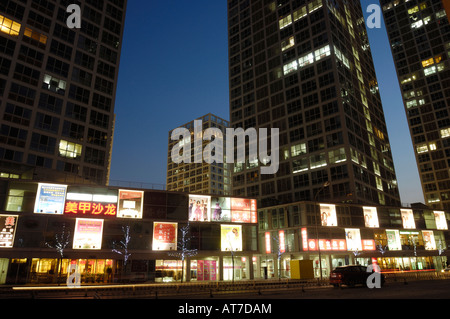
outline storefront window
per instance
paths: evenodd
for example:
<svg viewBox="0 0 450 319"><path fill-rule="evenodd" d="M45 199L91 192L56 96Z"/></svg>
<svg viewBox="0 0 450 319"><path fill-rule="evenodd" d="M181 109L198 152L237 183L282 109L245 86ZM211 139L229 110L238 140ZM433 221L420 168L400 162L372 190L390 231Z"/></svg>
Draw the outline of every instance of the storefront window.
<svg viewBox="0 0 450 319"><path fill-rule="evenodd" d="M205 260L192 260L190 264L190 268L191 276L190 281L216 281L218 278L218 274L219 264L218 257L213 259Z"/></svg>
<svg viewBox="0 0 450 319"><path fill-rule="evenodd" d="M156 260L156 269L155 282L166 282L181 281L182 275L182 260Z"/></svg>
<svg viewBox="0 0 450 319"><path fill-rule="evenodd" d="M249 257L233 256L235 257L223 257L223 280L226 281L249 279Z"/></svg>

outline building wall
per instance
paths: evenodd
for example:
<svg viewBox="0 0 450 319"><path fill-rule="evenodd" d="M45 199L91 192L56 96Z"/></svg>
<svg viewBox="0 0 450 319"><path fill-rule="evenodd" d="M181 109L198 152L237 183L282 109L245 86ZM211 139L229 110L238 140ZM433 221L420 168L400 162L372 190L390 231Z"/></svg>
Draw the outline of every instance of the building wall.
<svg viewBox="0 0 450 319"><path fill-rule="evenodd" d="M231 127L280 128L280 166L277 174L261 176L258 166L236 167L233 172L233 195L258 197L261 207L317 198L335 201L389 205L400 205L396 178L385 120L363 17L359 1L303 1L299 0L265 1L228 0L230 111ZM332 185L320 192L322 185L329 180Z"/></svg>
<svg viewBox="0 0 450 319"><path fill-rule="evenodd" d="M231 177L230 166L226 161L225 157L221 160L225 163L215 163L208 164L203 155L201 163L195 163L194 156L195 156L194 131L194 120L179 127L188 129L191 133L191 146L190 150L191 154L191 163L175 163L171 157L172 149L182 140L172 140L172 134L173 130L169 132L168 145L168 152L166 185L167 190L184 192L210 194L231 195ZM220 129L223 135L223 146L222 151L225 156L225 137L226 130L229 126L229 122L212 114L207 114L197 119L202 121L202 134L209 128L216 128ZM201 142L202 152L211 141L204 140Z"/></svg>
<svg viewBox="0 0 450 319"><path fill-rule="evenodd" d="M384 17L404 103L423 191L426 204L436 208L448 208L450 204L450 178L448 173L449 161L449 129L450 125L449 102L450 93L448 89L450 76L449 66L450 48L450 28L445 10L441 1L381 1Z"/></svg>
<svg viewBox="0 0 450 319"><path fill-rule="evenodd" d="M109 178L114 120L114 108L127 0L111 1L25 1L5 0L0 6L1 23L13 27L2 27L0 34L0 91L1 95L0 122L0 148L1 172L22 175L31 170L35 179L78 183L82 181L105 184ZM78 4L81 9L81 29L69 29L65 22L70 15L66 11L68 4Z"/></svg>

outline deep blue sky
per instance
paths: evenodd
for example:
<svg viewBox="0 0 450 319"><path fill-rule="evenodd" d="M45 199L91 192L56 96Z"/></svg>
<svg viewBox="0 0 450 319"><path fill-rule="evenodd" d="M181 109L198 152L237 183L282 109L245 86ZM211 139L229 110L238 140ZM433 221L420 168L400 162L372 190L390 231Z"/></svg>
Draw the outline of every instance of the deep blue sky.
<svg viewBox="0 0 450 319"><path fill-rule="evenodd" d="M128 4L115 109L116 121L110 180L120 181L165 184L168 148L168 131L207 113L212 113L224 118L229 119L227 32L227 6L225 0L167 0L163 1L129 0ZM406 118L384 23L381 29L369 29L369 37L375 64L402 201L404 203L423 202L423 198ZM371 3L379 4L378 0L362 0L363 10Z"/></svg>

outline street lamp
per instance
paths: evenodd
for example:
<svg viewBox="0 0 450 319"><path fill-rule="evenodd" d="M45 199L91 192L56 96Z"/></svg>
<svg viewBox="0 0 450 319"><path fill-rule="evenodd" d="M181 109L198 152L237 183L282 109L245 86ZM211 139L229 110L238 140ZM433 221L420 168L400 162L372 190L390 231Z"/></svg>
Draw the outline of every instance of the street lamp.
<svg viewBox="0 0 450 319"><path fill-rule="evenodd" d="M328 181L322 185L322 186L316 193L314 197L314 202L316 214L316 237L318 250L319 258L319 265L320 277L320 281L322 281L322 270L321 253L319 240L318 227L318 222L322 221L321 220L320 215L320 209L318 210L316 209L317 203L317 197L320 192L323 191L324 188L328 187L331 183Z"/></svg>

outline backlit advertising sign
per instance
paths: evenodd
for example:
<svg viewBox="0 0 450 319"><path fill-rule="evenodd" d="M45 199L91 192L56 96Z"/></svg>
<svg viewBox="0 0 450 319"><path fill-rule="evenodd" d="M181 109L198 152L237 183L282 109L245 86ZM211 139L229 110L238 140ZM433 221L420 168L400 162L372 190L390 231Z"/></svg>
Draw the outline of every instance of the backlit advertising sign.
<svg viewBox="0 0 450 319"><path fill-rule="evenodd" d="M401 243L400 239L399 230L386 230L387 241L389 250L401 250Z"/></svg>
<svg viewBox="0 0 450 319"><path fill-rule="evenodd" d="M34 213L51 214L63 214L67 188L67 185L49 184L39 183L36 197L34 209Z"/></svg>
<svg viewBox="0 0 450 319"><path fill-rule="evenodd" d="M231 222L244 223L256 223L257 221L256 214L257 216L256 207L256 200L251 199L235 198L231 198Z"/></svg>
<svg viewBox="0 0 450 319"><path fill-rule="evenodd" d="M271 252L271 237L270 232L265 232L265 244L266 250L265 250L267 254L270 254Z"/></svg>
<svg viewBox="0 0 450 319"><path fill-rule="evenodd" d="M73 249L84 249L97 250L101 249L103 230L103 219L92 219L76 218L75 232L73 242Z"/></svg>
<svg viewBox="0 0 450 319"><path fill-rule="evenodd" d="M278 236L279 242L279 252L281 253L285 253L286 251L285 238L285 234L284 230L279 230L279 238Z"/></svg>
<svg viewBox="0 0 450 319"><path fill-rule="evenodd" d="M213 197L211 200L211 220L214 221L231 222L231 199L228 197Z"/></svg>
<svg viewBox="0 0 450 319"><path fill-rule="evenodd" d="M337 226L337 221L336 210L335 205L324 204L320 204L320 215L322 226Z"/></svg>
<svg viewBox="0 0 450 319"><path fill-rule="evenodd" d="M379 228L379 223L378 218L377 211L376 207L363 207L363 212L365 224L365 227L372 228Z"/></svg>
<svg viewBox="0 0 450 319"><path fill-rule="evenodd" d="M401 209L401 216L403 224L403 228L406 229L414 229L416 228L415 224L413 211L410 209Z"/></svg>
<svg viewBox="0 0 450 319"><path fill-rule="evenodd" d="M345 229L345 233L347 246L348 251L361 251L362 249L362 245L361 241L360 230L358 229Z"/></svg>
<svg viewBox="0 0 450 319"><path fill-rule="evenodd" d="M434 232L430 230L423 230L422 233L424 242L425 250L436 250L436 244L434 234Z"/></svg>
<svg viewBox="0 0 450 319"><path fill-rule="evenodd" d="M142 219L143 207L144 191L124 190L120 189L119 191L118 200L117 217L122 218L133 218Z"/></svg>
<svg viewBox="0 0 450 319"><path fill-rule="evenodd" d="M446 218L445 213L444 211L433 211L434 215L437 229L440 230L448 230L448 226Z"/></svg>
<svg viewBox="0 0 450 319"><path fill-rule="evenodd" d="M210 204L211 198L210 196L194 195L189 195L189 221L211 221L211 211Z"/></svg>
<svg viewBox="0 0 450 319"><path fill-rule="evenodd" d="M308 250L311 251L316 251L319 249L322 251L345 251L347 250L346 241L345 239L319 239L318 241L315 239L308 239Z"/></svg>
<svg viewBox="0 0 450 319"><path fill-rule="evenodd" d="M116 216L117 212L117 205L114 203L86 202L88 201L67 201L65 205L64 214L70 215L85 216L100 216L105 217L112 216Z"/></svg>
<svg viewBox="0 0 450 319"><path fill-rule="evenodd" d="M155 251L168 251L177 249L177 230L178 224L176 223L158 222L154 222L153 233L152 249Z"/></svg>
<svg viewBox="0 0 450 319"><path fill-rule="evenodd" d="M224 251L242 251L242 226L240 225L221 225L221 250Z"/></svg>
<svg viewBox="0 0 450 319"><path fill-rule="evenodd" d="M17 222L18 216L14 215L0 215L0 248L12 248L13 246L16 229Z"/></svg>

